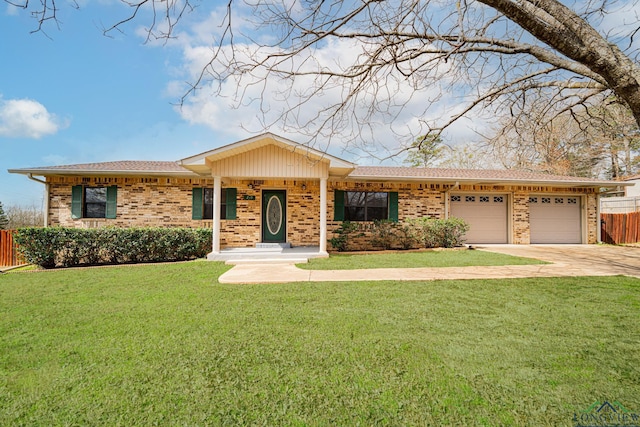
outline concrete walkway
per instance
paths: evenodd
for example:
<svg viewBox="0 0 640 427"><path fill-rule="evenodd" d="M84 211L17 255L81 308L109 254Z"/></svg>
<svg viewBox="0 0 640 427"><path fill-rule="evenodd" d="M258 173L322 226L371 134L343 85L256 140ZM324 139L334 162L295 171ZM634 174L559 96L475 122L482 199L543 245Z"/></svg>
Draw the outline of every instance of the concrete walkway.
<svg viewBox="0 0 640 427"><path fill-rule="evenodd" d="M29 264L20 264L22 265L10 266L0 266L0 274L6 272L22 267L27 265Z"/></svg>
<svg viewBox="0 0 640 427"><path fill-rule="evenodd" d="M476 249L538 259L553 263L544 265L472 267L418 268L394 269L389 268L349 270L301 270L290 262L257 264L238 264L218 278L221 283L249 284L254 283L276 283L322 281L421 280L468 279L490 279L536 277L599 276L625 275L640 278L640 248L597 245L485 245Z"/></svg>

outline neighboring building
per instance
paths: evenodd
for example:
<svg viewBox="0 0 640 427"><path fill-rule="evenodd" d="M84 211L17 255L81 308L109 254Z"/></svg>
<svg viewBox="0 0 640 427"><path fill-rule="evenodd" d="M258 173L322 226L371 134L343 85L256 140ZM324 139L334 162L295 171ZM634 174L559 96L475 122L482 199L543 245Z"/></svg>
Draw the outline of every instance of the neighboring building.
<svg viewBox="0 0 640 427"><path fill-rule="evenodd" d="M367 222L377 219L403 220L427 216L435 218L462 217L472 225L466 239L468 243L597 243L599 234L598 217L599 192L619 186L619 182L506 170L470 170L360 166L272 134L268 133L174 162L144 161L127 161L16 169L8 172L44 177L47 189L47 226L87 227L112 226L162 226L211 227L213 231L213 254L230 247L251 247L259 243L280 242L298 246L318 246L321 253L327 250L327 237L345 220Z"/></svg>
<svg viewBox="0 0 640 427"><path fill-rule="evenodd" d="M625 183L625 187L620 187L615 191L608 192L607 196L601 198L600 208L602 213L628 213L640 211L640 175L633 176L622 178L621 181Z"/></svg>
<svg viewBox="0 0 640 427"><path fill-rule="evenodd" d="M637 175L624 178L623 181L632 185L625 187L625 197L640 197L640 175Z"/></svg>

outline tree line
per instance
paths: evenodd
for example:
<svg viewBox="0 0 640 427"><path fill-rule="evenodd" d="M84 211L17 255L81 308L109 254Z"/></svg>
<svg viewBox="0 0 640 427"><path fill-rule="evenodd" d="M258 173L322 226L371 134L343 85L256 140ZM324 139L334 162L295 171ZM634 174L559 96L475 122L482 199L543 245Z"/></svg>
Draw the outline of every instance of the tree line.
<svg viewBox="0 0 640 427"><path fill-rule="evenodd" d="M504 118L486 135L478 142L471 144L451 142L445 143L440 136L427 135L417 138L410 147L404 160L405 164L416 167L482 168L492 167L498 168L528 170L553 174L595 178L612 179L640 174L640 129L628 108L614 100L607 100L586 110L578 118L568 112L550 117L545 116L549 100L537 99L538 107L526 115L515 118Z"/></svg>
<svg viewBox="0 0 640 427"><path fill-rule="evenodd" d="M21 206L15 205L4 208L2 202L0 202L0 229L13 230L25 227L40 227L44 225L44 214L41 208L34 206Z"/></svg>

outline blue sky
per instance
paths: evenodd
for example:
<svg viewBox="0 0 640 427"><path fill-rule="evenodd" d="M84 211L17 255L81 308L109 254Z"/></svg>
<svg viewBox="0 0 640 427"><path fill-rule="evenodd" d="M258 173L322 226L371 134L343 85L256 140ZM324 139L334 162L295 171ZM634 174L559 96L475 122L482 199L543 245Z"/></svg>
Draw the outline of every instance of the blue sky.
<svg viewBox="0 0 640 427"><path fill-rule="evenodd" d="M62 1L58 16L60 28L50 21L45 27L46 33L31 33L38 23L27 13L0 1L0 148L0 201L3 205L42 206L44 185L30 181L24 175L9 174L6 169L120 160L177 160L252 136L256 133L268 130L299 142L306 141L280 122L266 130L257 118L261 107L274 115L282 105L277 99L289 88L286 81L271 81L266 89L231 80L221 87L220 96L214 96L215 88L207 83L179 109L175 104L209 58L213 33L220 30L227 2L213 1L200 3L197 12L186 16L179 27L178 37L165 44L155 42L145 43L144 16L122 27L126 34L112 33L112 38L103 36L102 29L127 16L128 11L120 2L108 0L94 1L82 0L78 11ZM435 87L417 96L409 89L404 94L408 107L405 115L393 118L399 129L415 129L424 112L424 99L439 99L456 109L460 105ZM359 47L346 41L330 42L315 53L314 60L325 66L347 63L358 54ZM472 116L449 131L449 142L466 142L477 135L467 123L482 127L484 121ZM361 164L377 164L356 150L344 151L339 141L332 141L330 147L313 147ZM326 102L341 97L339 88L304 106L303 113L312 117ZM373 125L370 131L391 147L398 138L396 133ZM246 89L245 99L263 99L263 105L254 102L239 108L232 108L238 87ZM243 30L249 30L250 12L237 6L235 21ZM607 26L612 29L633 8L623 1L620 11ZM295 89L308 90L310 82L300 78ZM443 117L445 109L428 111L435 117ZM406 88L389 89L397 98ZM271 34L251 34L255 37L271 37Z"/></svg>
<svg viewBox="0 0 640 427"><path fill-rule="evenodd" d="M0 56L3 64L0 68L0 146L3 154L0 158L0 201L5 205L41 206L44 186L28 180L24 175L8 174L6 169L41 166L119 160L177 160L239 139L237 132L224 132L185 119L173 105L177 98L166 89L170 82L180 77L176 71L182 62L183 49L179 46L155 46L146 44L133 26L126 27L128 34L114 38L104 37L101 28L123 16L123 9L94 3L85 5L78 11L64 5L60 15L61 29L49 24L45 33L30 34L37 24L25 11L18 11L0 2Z"/></svg>
<svg viewBox="0 0 640 427"><path fill-rule="evenodd" d="M268 112L278 111L277 93L285 87L283 82L270 83L268 95L264 96L259 87L251 87L230 80L222 90L223 97L213 95L214 89L206 84L179 109L175 104L186 91L185 82L192 82L211 52L212 32L219 31L227 2L202 2L196 12L183 18L176 39L164 44L156 42L145 43L144 17L122 27L126 34L113 33L111 38L103 35L102 29L117 22L129 13L121 3L110 1L81 1L79 11L62 2L58 15L60 29L52 21L45 25L45 32L32 33L38 23L26 12L0 1L0 57L3 64L0 68L0 146L3 154L0 158L0 201L4 205L43 206L44 186L21 175L8 173L6 169L121 160L177 160L246 138L267 130L303 143L306 138L277 123L266 129L257 118L260 106L255 102L240 108L231 108L237 87L249 87L247 99L263 98ZM331 45L317 55L327 61L348 60L355 51L354 45ZM337 156L364 164L376 164L375 159L362 157L362 152L345 151L333 141L330 148L315 146ZM234 17L243 29L249 28L250 12L238 8ZM312 115L320 109L322 100L308 106L306 113ZM388 141L396 138L389 133Z"/></svg>

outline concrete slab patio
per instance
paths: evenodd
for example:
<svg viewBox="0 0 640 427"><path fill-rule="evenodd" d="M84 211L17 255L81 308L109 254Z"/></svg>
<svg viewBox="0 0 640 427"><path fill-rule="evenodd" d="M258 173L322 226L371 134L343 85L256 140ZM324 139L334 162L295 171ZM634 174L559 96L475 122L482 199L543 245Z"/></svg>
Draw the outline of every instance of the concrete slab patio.
<svg viewBox="0 0 640 427"><path fill-rule="evenodd" d="M222 275L218 280L222 283L234 283L239 284L326 281L397 280L495 279L508 278L541 277L591 276L602 276L625 275L640 278L640 248L600 245L483 245L475 249L517 256L534 258L550 262L544 265L468 267L420 268L397 269L393 268L346 270L302 270L289 261L237 265Z"/></svg>

